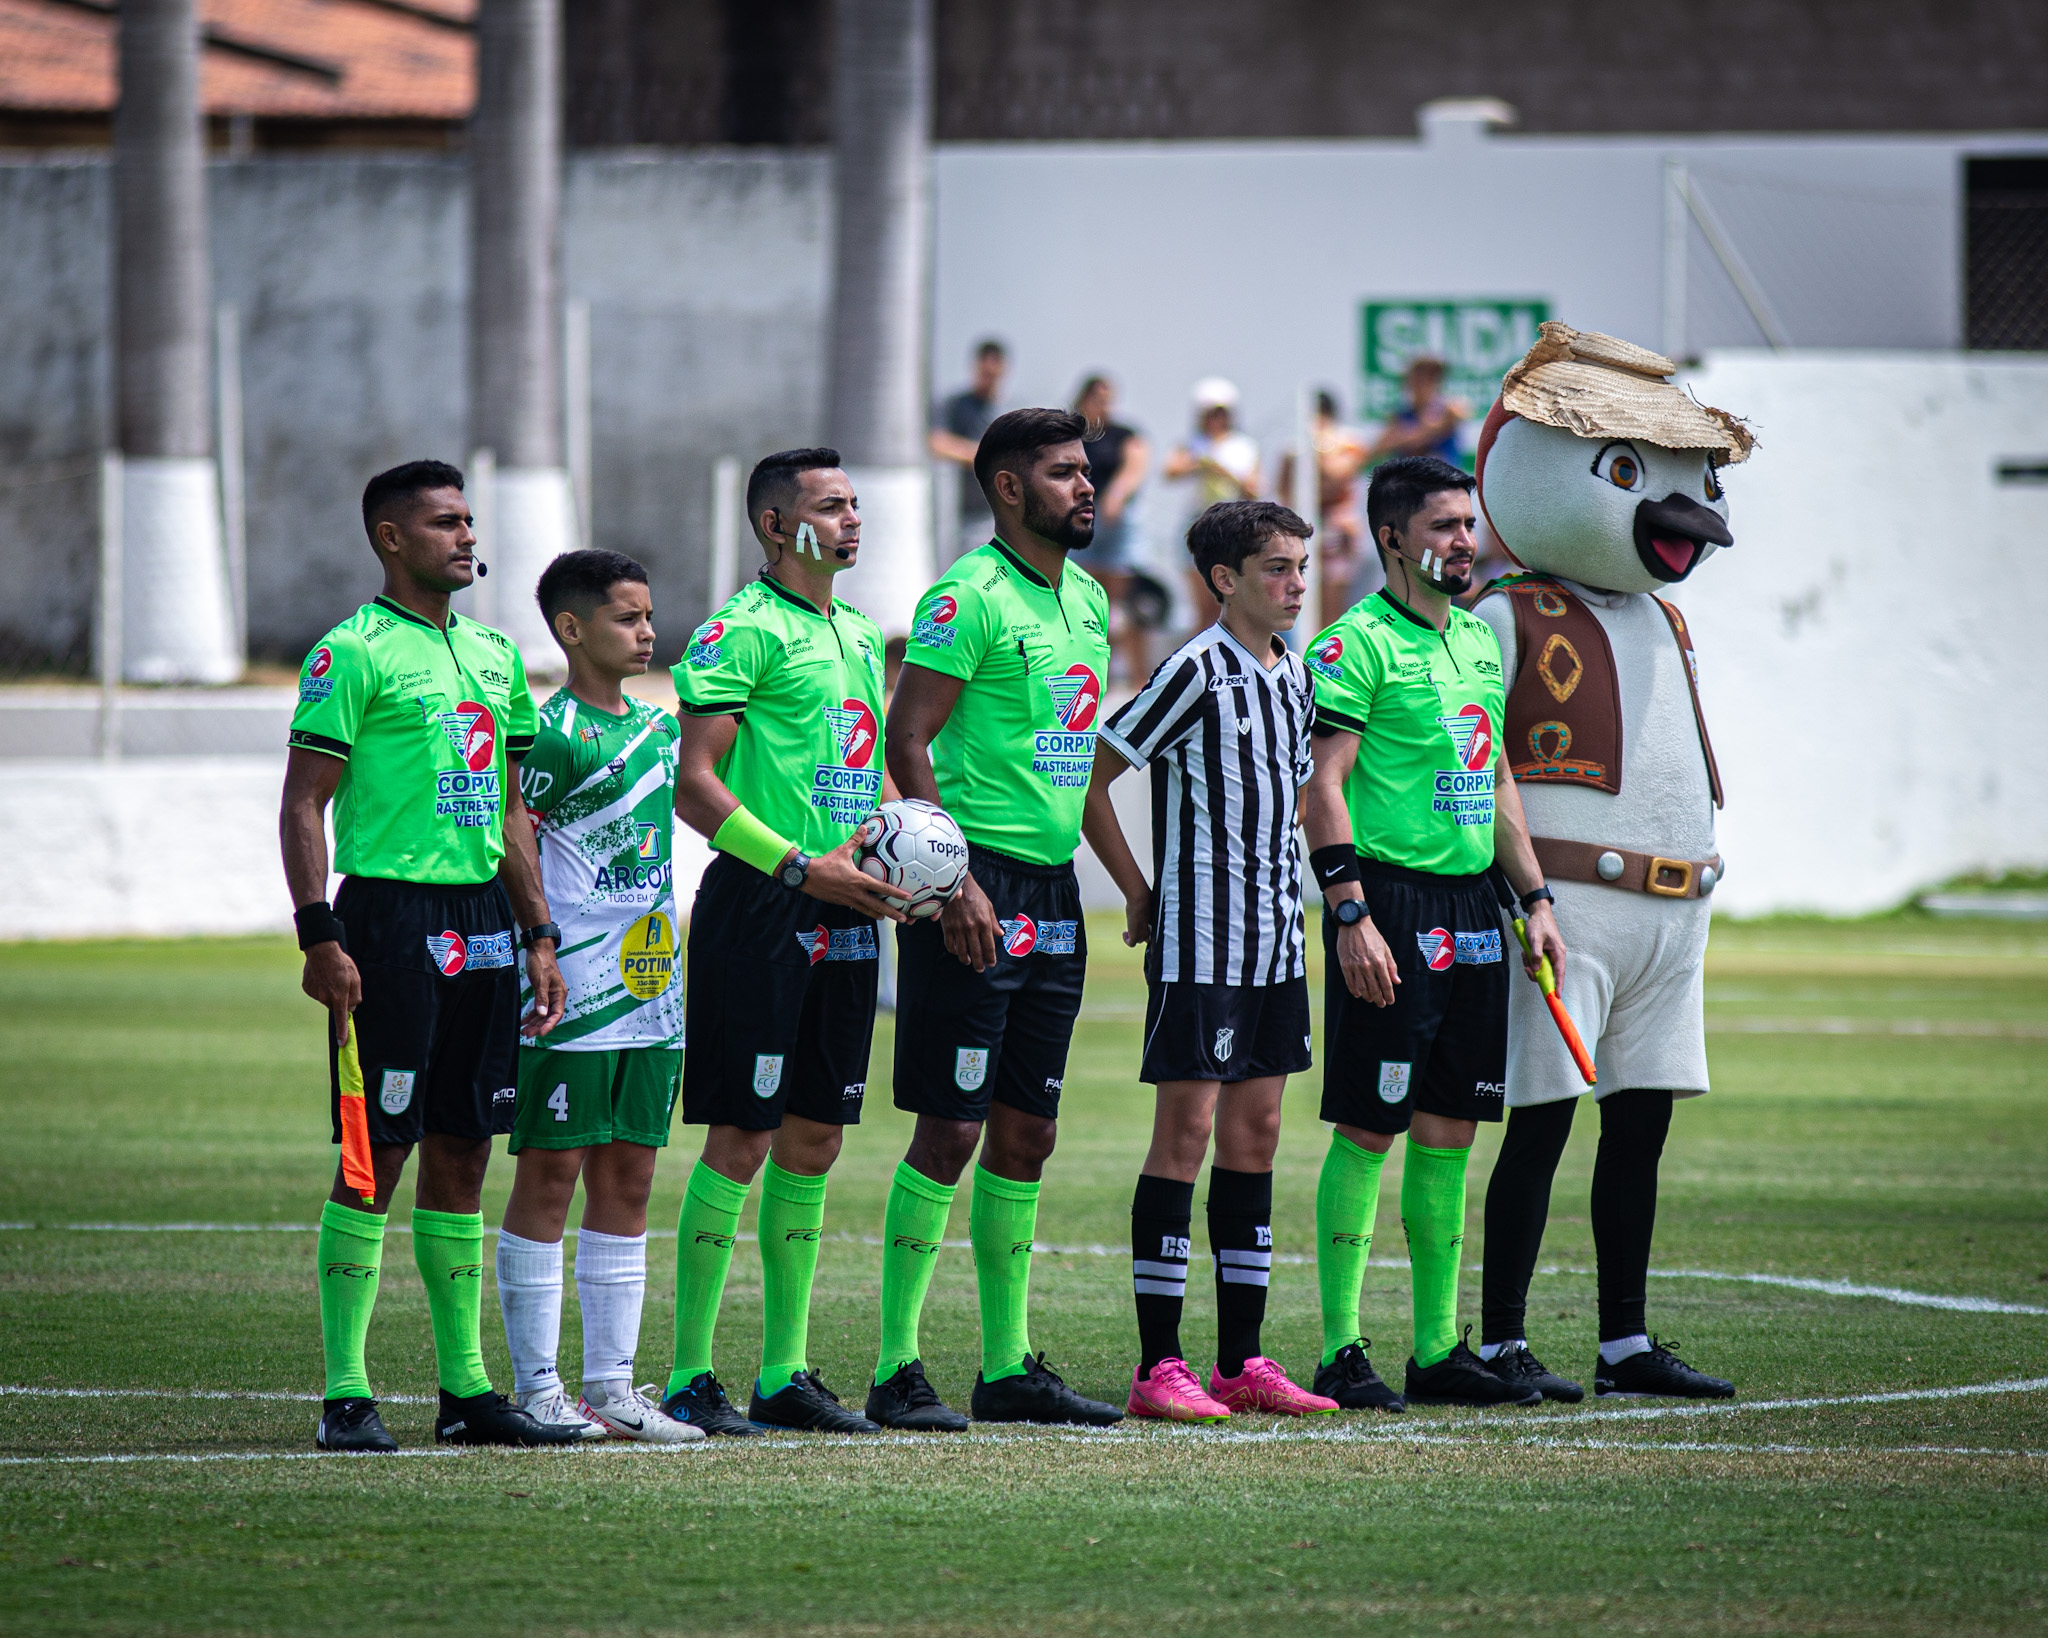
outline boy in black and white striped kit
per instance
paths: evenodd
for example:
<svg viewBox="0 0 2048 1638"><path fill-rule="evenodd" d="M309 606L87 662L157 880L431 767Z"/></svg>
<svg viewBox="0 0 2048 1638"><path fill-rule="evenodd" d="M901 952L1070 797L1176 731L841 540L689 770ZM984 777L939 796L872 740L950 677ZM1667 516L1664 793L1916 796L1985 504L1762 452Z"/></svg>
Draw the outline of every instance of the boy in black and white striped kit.
<svg viewBox="0 0 2048 1638"><path fill-rule="evenodd" d="M1133 1201L1133 1267L1141 1350L1127 1409L1134 1416L1205 1423L1245 1410L1299 1415L1335 1412L1336 1402L1301 1390L1260 1350L1271 1255L1272 1172L1285 1078L1311 1065L1295 791L1312 773L1313 690L1307 671L1278 638L1296 622L1305 591L1309 526L1289 509L1269 502L1227 501L1206 509L1187 534L1194 565L1222 607L1218 622L1183 645L1100 731L1082 830L1126 897L1126 944L1149 943L1146 1040L1140 1078L1158 1089L1154 1133ZM1218 1354L1206 1388L1182 1357L1179 1336L1195 1186L1214 1128L1216 1147L1207 1211L1217 1273ZM1153 887L1133 857L1114 813L1109 786L1127 767L1152 765Z"/></svg>

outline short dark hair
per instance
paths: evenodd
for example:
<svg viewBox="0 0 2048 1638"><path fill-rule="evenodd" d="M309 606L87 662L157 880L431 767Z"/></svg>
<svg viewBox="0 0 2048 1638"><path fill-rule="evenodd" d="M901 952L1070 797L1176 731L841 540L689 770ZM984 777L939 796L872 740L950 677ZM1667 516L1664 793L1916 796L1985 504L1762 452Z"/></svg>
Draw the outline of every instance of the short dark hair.
<svg viewBox="0 0 2048 1638"><path fill-rule="evenodd" d="M1217 565L1227 566L1235 573L1241 572L1245 559L1261 550L1270 537L1281 534L1304 540L1312 537L1312 527L1289 507L1261 499L1216 502L1201 513L1190 527L1185 542L1205 585L1220 603L1222 599L1210 572Z"/></svg>
<svg viewBox="0 0 2048 1638"><path fill-rule="evenodd" d="M1007 358L1007 349L1001 341L991 337L981 340L974 349L974 357L978 360L992 355L998 357Z"/></svg>
<svg viewBox="0 0 2048 1638"><path fill-rule="evenodd" d="M619 582L648 583L648 573L640 563L621 553L599 549L581 549L557 555L544 570L536 586L536 600L553 635L555 614L566 609L585 619L607 600L610 588Z"/></svg>
<svg viewBox="0 0 2048 1638"><path fill-rule="evenodd" d="M1335 420L1340 418L1340 406L1334 393L1327 389L1318 389L1316 393L1317 412L1328 419Z"/></svg>
<svg viewBox="0 0 2048 1638"><path fill-rule="evenodd" d="M792 504L798 493L798 478L804 471L837 468L842 465L839 450L819 446L784 450L765 457L755 465L748 482L745 501L749 527L758 530L760 514L769 508L779 511Z"/></svg>
<svg viewBox="0 0 2048 1638"><path fill-rule="evenodd" d="M458 468L437 460L423 459L407 462L377 474L370 479L362 494L361 509L365 530L374 547L376 525L395 502L409 499L427 490L447 487L461 491L464 487L463 474Z"/></svg>
<svg viewBox="0 0 2048 1638"><path fill-rule="evenodd" d="M1367 493L1367 520L1373 543L1378 546L1382 526L1404 531L1413 515L1431 495L1453 489L1472 491L1475 481L1472 475L1435 456L1412 455L1391 458L1373 470Z"/></svg>
<svg viewBox="0 0 2048 1638"><path fill-rule="evenodd" d="M996 417L981 436L973 463L974 474L985 496L994 503L993 479L998 470L1009 470L1027 476L1040 451L1059 444L1084 441L1089 427L1085 419L1073 411L1055 408L1023 408Z"/></svg>

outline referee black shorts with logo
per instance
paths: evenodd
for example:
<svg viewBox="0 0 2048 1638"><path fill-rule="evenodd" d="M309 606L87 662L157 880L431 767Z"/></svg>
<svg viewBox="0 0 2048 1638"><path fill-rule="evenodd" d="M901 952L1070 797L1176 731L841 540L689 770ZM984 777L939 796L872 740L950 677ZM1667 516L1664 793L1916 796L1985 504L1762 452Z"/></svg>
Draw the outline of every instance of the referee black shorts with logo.
<svg viewBox="0 0 2048 1638"><path fill-rule="evenodd" d="M1073 1026L1080 1010L1086 963L1086 942L1077 881L1071 863L1044 867L971 845L970 871L998 917L998 960L979 974L948 952L937 917L900 927L893 1100L899 1109L940 1119L984 1122L992 1100L1046 1119L1057 1117Z"/></svg>
<svg viewBox="0 0 2048 1638"><path fill-rule="evenodd" d="M1326 1065L1321 1120L1387 1134L1406 1131L1416 1110L1452 1119L1489 1122L1502 1120L1507 1047L1509 966L1504 957L1501 912L1484 876L1437 875L1361 859L1362 885L1373 923L1390 948L1400 976L1392 1005L1382 1008L1349 995L1336 954L1338 923L1326 908L1322 918L1326 969Z"/></svg>
<svg viewBox="0 0 2048 1638"><path fill-rule="evenodd" d="M507 896L496 878L471 886L428 884L351 876L344 879L333 905L346 933L344 943L361 976L362 1000L354 1015L369 1139L377 1145L415 1145L426 1132L476 1140L510 1132L515 1111L520 999L514 920ZM339 1055L328 1030L334 1142L341 1142Z"/></svg>
<svg viewBox="0 0 2048 1638"><path fill-rule="evenodd" d="M1140 1081L1149 1084L1177 1081L1214 1081L1226 1084L1303 1072L1312 1067L1310 1014L1306 978L1298 977L1265 986L1150 981Z"/></svg>
<svg viewBox="0 0 2048 1638"><path fill-rule="evenodd" d="M733 1126L752 1131L779 1130L786 1112L832 1126L858 1124L864 1098L876 1005L879 955L877 923L857 912L785 887L752 866L721 852L704 871L689 924L682 1107L685 1124Z"/></svg>

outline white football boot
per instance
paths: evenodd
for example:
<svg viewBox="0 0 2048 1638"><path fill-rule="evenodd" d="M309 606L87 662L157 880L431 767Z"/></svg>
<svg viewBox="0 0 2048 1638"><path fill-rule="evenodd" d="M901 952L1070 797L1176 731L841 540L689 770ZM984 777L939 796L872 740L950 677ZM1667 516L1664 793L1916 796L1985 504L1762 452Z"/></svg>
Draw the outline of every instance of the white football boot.
<svg viewBox="0 0 2048 1638"><path fill-rule="evenodd" d="M705 1436L701 1428L665 1415L653 1395L654 1384L635 1387L586 1381L577 1410L582 1417L600 1426L609 1437L658 1444L682 1444L702 1441Z"/></svg>
<svg viewBox="0 0 2048 1638"><path fill-rule="evenodd" d="M535 1420L545 1425L578 1428L582 1440L589 1441L606 1438L608 1430L606 1425L579 1411L568 1399L564 1389L557 1385L512 1396L514 1404Z"/></svg>

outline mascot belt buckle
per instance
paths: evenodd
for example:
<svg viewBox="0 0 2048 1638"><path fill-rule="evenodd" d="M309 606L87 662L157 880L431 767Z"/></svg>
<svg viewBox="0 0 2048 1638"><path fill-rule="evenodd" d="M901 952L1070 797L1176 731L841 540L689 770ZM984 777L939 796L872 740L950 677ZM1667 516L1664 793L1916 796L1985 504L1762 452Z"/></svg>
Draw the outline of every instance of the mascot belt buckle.
<svg viewBox="0 0 2048 1638"><path fill-rule="evenodd" d="M1663 896L1684 897L1691 895L1694 878L1693 862L1654 856L1650 859L1645 886L1646 891ZM1675 881L1666 878L1676 877Z"/></svg>

